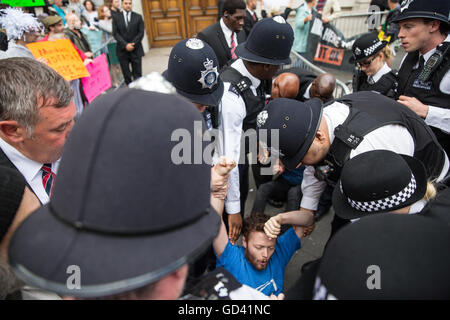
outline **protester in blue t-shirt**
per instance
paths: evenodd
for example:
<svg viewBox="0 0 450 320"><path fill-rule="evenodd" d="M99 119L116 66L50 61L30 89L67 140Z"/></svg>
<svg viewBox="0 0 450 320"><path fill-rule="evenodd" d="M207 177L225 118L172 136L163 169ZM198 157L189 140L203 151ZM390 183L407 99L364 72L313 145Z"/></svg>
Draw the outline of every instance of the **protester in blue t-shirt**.
<svg viewBox="0 0 450 320"><path fill-rule="evenodd" d="M243 246L239 246L231 243L227 236L224 224L222 223L220 231L213 244L217 259L217 267L223 266L228 271L241 283L252 287L269 296L274 295L278 297L283 291L283 284L285 268L296 250L300 249L301 245L300 239L304 236L304 227L313 224L314 219L312 214L307 212L293 211L282 213L272 218L263 214L254 214L245 219L244 223L243 240L242 239ZM294 226L277 239L282 224L290 224Z"/></svg>

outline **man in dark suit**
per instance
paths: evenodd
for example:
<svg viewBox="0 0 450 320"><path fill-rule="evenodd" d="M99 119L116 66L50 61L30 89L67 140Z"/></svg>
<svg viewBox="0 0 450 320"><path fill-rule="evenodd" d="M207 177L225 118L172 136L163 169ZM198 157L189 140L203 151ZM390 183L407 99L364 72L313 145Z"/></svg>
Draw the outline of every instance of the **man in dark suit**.
<svg viewBox="0 0 450 320"><path fill-rule="evenodd" d="M131 11L132 7L132 0L122 0L122 12L118 13L113 16L113 35L117 42L117 48L116 53L118 57L124 78L127 85L142 76L142 57L144 53L141 41L142 41L144 34L144 23L141 15Z"/></svg>
<svg viewBox="0 0 450 320"><path fill-rule="evenodd" d="M222 69L230 61L238 59L234 51L238 44L243 43L246 39L245 32L240 32L243 30L246 5L243 0L225 0L223 7L223 16L218 22L208 27L200 32L197 37L210 45L213 49L219 61L219 68Z"/></svg>
<svg viewBox="0 0 450 320"><path fill-rule="evenodd" d="M257 4L257 0L246 0L247 7L246 10L246 15L244 21L244 30L247 38L251 30L254 25L258 20L256 13Z"/></svg>
<svg viewBox="0 0 450 320"><path fill-rule="evenodd" d="M68 82L61 76L48 66L33 59L27 58L10 58L0 60L0 102L0 165L8 167L21 173L24 177L30 190L34 193L42 204L47 203L52 193L53 182L56 176L60 158L67 138L73 126L76 113L76 108L73 102L73 93Z"/></svg>

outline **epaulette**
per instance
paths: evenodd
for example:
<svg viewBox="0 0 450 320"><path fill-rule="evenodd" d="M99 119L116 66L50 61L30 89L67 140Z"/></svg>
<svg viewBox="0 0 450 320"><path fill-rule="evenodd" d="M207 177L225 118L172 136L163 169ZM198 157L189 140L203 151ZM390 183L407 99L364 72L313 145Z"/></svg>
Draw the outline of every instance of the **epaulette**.
<svg viewBox="0 0 450 320"><path fill-rule="evenodd" d="M235 88L235 86L231 84L229 90L229 92L233 92L235 94L239 97L240 97L239 91Z"/></svg>

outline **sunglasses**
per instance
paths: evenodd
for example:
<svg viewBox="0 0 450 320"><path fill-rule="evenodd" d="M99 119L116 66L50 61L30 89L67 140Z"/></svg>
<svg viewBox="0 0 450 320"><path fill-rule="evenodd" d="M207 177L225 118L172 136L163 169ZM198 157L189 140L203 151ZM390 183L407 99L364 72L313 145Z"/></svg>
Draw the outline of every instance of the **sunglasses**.
<svg viewBox="0 0 450 320"><path fill-rule="evenodd" d="M370 60L370 58L367 60L362 62L358 62L356 63L357 67L361 68L362 67L369 67L373 61L377 58L378 55L373 56Z"/></svg>

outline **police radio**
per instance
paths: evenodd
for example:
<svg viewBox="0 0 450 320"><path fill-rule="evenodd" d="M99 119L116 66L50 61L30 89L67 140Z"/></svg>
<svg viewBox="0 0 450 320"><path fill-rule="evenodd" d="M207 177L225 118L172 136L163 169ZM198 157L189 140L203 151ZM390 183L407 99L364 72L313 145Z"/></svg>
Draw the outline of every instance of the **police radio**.
<svg viewBox="0 0 450 320"><path fill-rule="evenodd" d="M417 79L420 81L424 82L428 80L432 73L441 63L442 62L449 47L448 43L444 43L437 47L435 51L425 64Z"/></svg>
<svg viewBox="0 0 450 320"><path fill-rule="evenodd" d="M324 160L323 163L317 166L315 166L315 171L314 175L319 181L323 181L327 180L334 171L334 164L327 160Z"/></svg>

